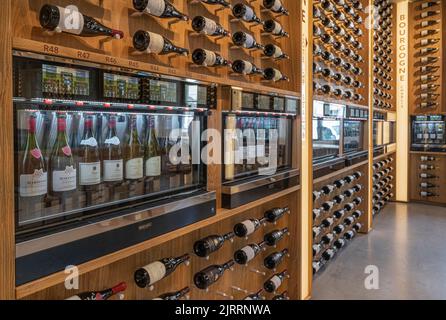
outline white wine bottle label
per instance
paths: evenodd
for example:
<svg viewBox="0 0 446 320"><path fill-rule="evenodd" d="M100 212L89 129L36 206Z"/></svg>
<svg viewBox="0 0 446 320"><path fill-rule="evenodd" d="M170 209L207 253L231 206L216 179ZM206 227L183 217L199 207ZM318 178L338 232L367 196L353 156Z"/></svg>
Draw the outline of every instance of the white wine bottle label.
<svg viewBox="0 0 446 320"><path fill-rule="evenodd" d="M47 173L42 170L35 170L34 174L26 175L20 175L20 197L29 197L45 195L48 190L48 184Z"/></svg>
<svg viewBox="0 0 446 320"><path fill-rule="evenodd" d="M245 48L252 48L254 46L255 40L253 36L249 34L246 33L246 39L244 45Z"/></svg>
<svg viewBox="0 0 446 320"><path fill-rule="evenodd" d="M77 170L72 166L67 166L65 170L63 171L53 171L52 176L52 191L57 192L63 192L75 190L77 185Z"/></svg>
<svg viewBox="0 0 446 320"><path fill-rule="evenodd" d="M241 223L246 227L247 230L247 234L245 235L250 235L255 232L256 228L255 230L255 225L252 221L248 220L249 221L245 221Z"/></svg>
<svg viewBox="0 0 446 320"><path fill-rule="evenodd" d="M243 17L246 21L251 21L254 17L255 14L252 8L248 6L246 6L246 11Z"/></svg>
<svg viewBox="0 0 446 320"><path fill-rule="evenodd" d="M120 145L120 140L119 138L115 136L116 137L114 137L110 139L106 139L104 143L110 145Z"/></svg>
<svg viewBox="0 0 446 320"><path fill-rule="evenodd" d="M153 157L146 160L146 176L151 177L157 177L161 175L161 157L159 156L155 157Z"/></svg>
<svg viewBox="0 0 446 320"><path fill-rule="evenodd" d="M273 56L274 58L278 58L282 56L283 54L283 52L281 48L277 46L275 46L275 52Z"/></svg>
<svg viewBox="0 0 446 320"><path fill-rule="evenodd" d="M245 65L243 71L244 74L251 74L253 70L253 64L247 61L245 61Z"/></svg>
<svg viewBox="0 0 446 320"><path fill-rule="evenodd" d="M143 178L143 158L136 158L134 159L129 160L126 162L125 171L125 175L126 179L134 180Z"/></svg>
<svg viewBox="0 0 446 320"><path fill-rule="evenodd" d="M98 145L98 144L97 140L93 137L90 138L86 140L82 140L80 144L80 145L84 146L97 147Z"/></svg>
<svg viewBox="0 0 446 320"><path fill-rule="evenodd" d="M255 252L251 246L247 246L241 249L246 255L247 257L247 262L248 262L254 259L256 255Z"/></svg>
<svg viewBox="0 0 446 320"><path fill-rule="evenodd" d="M78 295L74 295L76 296L73 296L69 298L65 299L66 300L82 300Z"/></svg>
<svg viewBox="0 0 446 320"><path fill-rule="evenodd" d="M104 180L105 182L109 182L122 181L124 176L123 172L124 170L123 164L123 160L119 160L105 160L104 163Z"/></svg>
<svg viewBox="0 0 446 320"><path fill-rule="evenodd" d="M149 0L146 8L145 11L150 14L158 17L162 15L164 12L166 8L166 5L165 0Z"/></svg>
<svg viewBox="0 0 446 320"><path fill-rule="evenodd" d="M276 275L277 276L273 276L270 280L274 285L275 289L276 289L280 287L282 283L282 280Z"/></svg>
<svg viewBox="0 0 446 320"><path fill-rule="evenodd" d="M204 66L213 66L215 65L217 60L217 56L216 53L213 52L208 50L205 50L206 56L205 61L203 63Z"/></svg>
<svg viewBox="0 0 446 320"><path fill-rule="evenodd" d="M78 35L82 33L84 25L84 16L73 6L69 6L65 8L57 6L60 14L59 23L55 30L57 32L65 32Z"/></svg>
<svg viewBox="0 0 446 320"><path fill-rule="evenodd" d="M210 35L212 35L216 33L218 26L216 22L210 19L206 18L204 18L205 20L205 26L202 32L205 34Z"/></svg>
<svg viewBox="0 0 446 320"><path fill-rule="evenodd" d="M282 4L280 0L275 0L275 1L272 7L271 8L272 11L278 11L282 8Z"/></svg>
<svg viewBox="0 0 446 320"><path fill-rule="evenodd" d="M272 33L276 35L281 33L282 29L282 27L279 23L275 22L274 23L274 28L272 32Z"/></svg>
<svg viewBox="0 0 446 320"><path fill-rule="evenodd" d="M424 46L428 45L429 44L429 40L427 39L422 39L421 41L421 45Z"/></svg>
<svg viewBox="0 0 446 320"><path fill-rule="evenodd" d="M158 54L162 52L164 47L165 43L163 36L160 35L155 33L149 32L150 40L147 50L148 53L153 53Z"/></svg>
<svg viewBox="0 0 446 320"><path fill-rule="evenodd" d="M166 269L165 265L161 262L160 261L156 261L142 268L147 271L150 281L149 286L152 285L162 279L163 279L166 274Z"/></svg>
<svg viewBox="0 0 446 320"><path fill-rule="evenodd" d="M80 178L79 183L81 185L85 186L92 185L96 185L101 183L101 164L100 162L96 162L94 163L79 163Z"/></svg>
<svg viewBox="0 0 446 320"><path fill-rule="evenodd" d="M271 80L276 81L280 81L283 77L283 75L279 70L275 70L273 79Z"/></svg>

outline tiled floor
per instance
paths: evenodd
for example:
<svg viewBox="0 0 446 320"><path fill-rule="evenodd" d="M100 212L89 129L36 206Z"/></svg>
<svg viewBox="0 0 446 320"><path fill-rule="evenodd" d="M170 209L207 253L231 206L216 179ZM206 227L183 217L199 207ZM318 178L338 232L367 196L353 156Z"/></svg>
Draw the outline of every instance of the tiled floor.
<svg viewBox="0 0 446 320"><path fill-rule="evenodd" d="M313 284L313 293L312 298L316 300L329 299L446 299L446 208L414 204L389 204L380 215L376 217L374 229L369 235L361 235L349 244L327 267L321 274L315 277ZM379 289L366 289L365 282L370 283L370 279L365 272L366 266L376 266L379 273Z"/></svg>

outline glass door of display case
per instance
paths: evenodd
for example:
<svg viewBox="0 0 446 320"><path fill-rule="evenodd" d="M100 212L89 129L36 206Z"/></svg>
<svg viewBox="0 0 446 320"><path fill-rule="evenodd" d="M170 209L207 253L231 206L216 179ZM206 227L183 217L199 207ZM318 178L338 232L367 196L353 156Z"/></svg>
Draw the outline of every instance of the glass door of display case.
<svg viewBox="0 0 446 320"><path fill-rule="evenodd" d="M442 151L446 150L446 137L445 132L446 120L444 116L440 115L434 115L430 116L416 116L412 117L412 151L423 151L427 150L438 151Z"/></svg>

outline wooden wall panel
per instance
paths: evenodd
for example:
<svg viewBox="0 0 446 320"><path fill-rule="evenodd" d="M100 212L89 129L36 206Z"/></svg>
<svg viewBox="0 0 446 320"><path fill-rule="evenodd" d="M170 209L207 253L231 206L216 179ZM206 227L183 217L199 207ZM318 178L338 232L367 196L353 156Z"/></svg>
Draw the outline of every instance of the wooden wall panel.
<svg viewBox="0 0 446 320"><path fill-rule="evenodd" d="M14 153L12 141L13 141L13 126L12 93L12 57L11 53L12 43L12 27L11 13L13 0L7 0L2 2L0 9L0 30L2 31L0 37L0 81L2 84L0 88L0 103L1 107L0 130L0 144L2 148L0 155L0 162L3 167L0 174L0 202L2 205L2 210L0 210L0 255L1 259L0 268L0 299L13 299L15 295L14 293L15 281L15 246L14 231L15 227L14 216L14 180L13 171L14 161L13 157Z"/></svg>

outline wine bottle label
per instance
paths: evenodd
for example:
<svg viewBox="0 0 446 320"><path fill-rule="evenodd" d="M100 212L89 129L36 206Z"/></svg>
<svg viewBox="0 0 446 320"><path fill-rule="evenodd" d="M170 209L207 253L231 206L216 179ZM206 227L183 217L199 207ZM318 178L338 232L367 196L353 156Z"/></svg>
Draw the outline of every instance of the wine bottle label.
<svg viewBox="0 0 446 320"><path fill-rule="evenodd" d="M254 11L251 7L247 6L245 6L246 10L245 15L244 13L243 19L247 21L251 21L254 17L255 15Z"/></svg>
<svg viewBox="0 0 446 320"><path fill-rule="evenodd" d="M122 181L123 179L123 161L122 159L120 160L104 160L104 181L107 182Z"/></svg>
<svg viewBox="0 0 446 320"><path fill-rule="evenodd" d="M255 251L254 250L251 246L247 246L241 249L241 251L242 251L246 254L247 258L247 262L248 262L254 259L256 255Z"/></svg>
<svg viewBox="0 0 446 320"><path fill-rule="evenodd" d="M47 189L48 182L47 177L47 173L42 170L35 170L34 174L26 175L20 175L20 197L29 197L45 195L48 190Z"/></svg>
<svg viewBox="0 0 446 320"><path fill-rule="evenodd" d="M275 0L275 1L272 7L271 6L271 10L276 12L280 10L281 10L282 6L282 5L281 1L277 0Z"/></svg>
<svg viewBox="0 0 446 320"><path fill-rule="evenodd" d="M155 299L151 299L154 300L164 300L160 298L153 298Z"/></svg>
<svg viewBox="0 0 446 320"><path fill-rule="evenodd" d="M134 159L129 160L126 162L125 171L125 175L126 179L134 180L143 178L143 158L136 158Z"/></svg>
<svg viewBox="0 0 446 320"><path fill-rule="evenodd" d="M274 47L276 48L275 53L273 57L276 58L278 58L282 56L283 54L283 52L281 48L277 46Z"/></svg>
<svg viewBox="0 0 446 320"><path fill-rule="evenodd" d="M247 231L247 235L249 235L255 232L255 224L251 221L247 220L249 221L245 221L241 223L246 227Z"/></svg>
<svg viewBox="0 0 446 320"><path fill-rule="evenodd" d="M84 18L83 14L76 10L68 8L69 7L65 8L57 6L60 14L59 23L55 30L57 32L65 32L78 35L82 33L84 25Z"/></svg>
<svg viewBox="0 0 446 320"><path fill-rule="evenodd" d="M151 177L157 177L161 175L161 157L159 156L157 157L153 157L146 160L146 176Z"/></svg>
<svg viewBox="0 0 446 320"><path fill-rule="evenodd" d="M244 66L243 73L247 74L251 74L253 70L253 64L247 61L245 61Z"/></svg>
<svg viewBox="0 0 446 320"><path fill-rule="evenodd" d="M69 298L65 299L66 300L82 300L81 297L77 296L79 295L74 295L76 296L73 296Z"/></svg>
<svg viewBox="0 0 446 320"><path fill-rule="evenodd" d="M283 77L282 73L278 70L275 70L273 79L271 80L276 81L280 81Z"/></svg>
<svg viewBox="0 0 446 320"><path fill-rule="evenodd" d="M276 34L280 34L282 30L282 26L279 23L275 22L274 23L274 30L273 28L272 33L278 35Z"/></svg>
<svg viewBox="0 0 446 320"><path fill-rule="evenodd" d="M91 185L95 185L100 184L101 180L101 163L99 162L95 162L93 163L79 163L80 179L79 184L84 186Z"/></svg>
<svg viewBox="0 0 446 320"><path fill-rule="evenodd" d="M253 36L249 34L246 33L246 39L244 45L245 48L252 48L254 46L255 42L255 40Z"/></svg>
<svg viewBox="0 0 446 320"><path fill-rule="evenodd" d="M53 171L52 176L52 191L57 192L62 192L71 191L76 189L77 171L73 166L67 166L65 170L63 171Z"/></svg>
<svg viewBox="0 0 446 320"><path fill-rule="evenodd" d="M84 146L97 147L98 145L98 144L97 140L93 137L90 138L86 140L82 140L80 144L80 145Z"/></svg>
<svg viewBox="0 0 446 320"><path fill-rule="evenodd" d="M115 136L115 137L108 139L106 139L104 143L110 145L116 145L116 146L120 145L120 140L119 138Z"/></svg>
<svg viewBox="0 0 446 320"><path fill-rule="evenodd" d="M148 272L150 283L147 285L152 285L162 279L166 274L166 269L165 265L161 262L160 261L156 261L142 268Z"/></svg>
<svg viewBox="0 0 446 320"><path fill-rule="evenodd" d="M217 60L217 56L214 52L206 50L206 57L204 62L203 63L204 66L213 66L215 65Z"/></svg>
<svg viewBox="0 0 446 320"><path fill-rule="evenodd" d="M160 35L155 33L149 32L150 40L147 50L148 53L153 53L158 54L162 52L164 48L165 43L164 38Z"/></svg>
<svg viewBox="0 0 446 320"><path fill-rule="evenodd" d="M165 0L149 0L146 8L145 11L150 14L155 16L160 17L164 12L166 8L166 5Z"/></svg>
<svg viewBox="0 0 446 320"><path fill-rule="evenodd" d="M31 149L30 153L33 157L37 159L41 159L42 158L42 154L40 149L36 148L32 150Z"/></svg>
<svg viewBox="0 0 446 320"><path fill-rule="evenodd" d="M66 146L62 148L62 152L68 157L70 157L72 155L72 151L70 147L71 146Z"/></svg>
<svg viewBox="0 0 446 320"><path fill-rule="evenodd" d="M218 26L216 22L210 19L206 18L204 18L205 20L205 25L203 30L202 31L204 34L211 35L215 34L217 32Z"/></svg>
<svg viewBox="0 0 446 320"><path fill-rule="evenodd" d="M276 275L277 276L273 276L270 280L274 285L275 289L276 289L280 287L282 283L282 280Z"/></svg>

